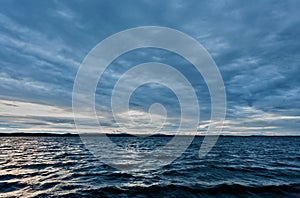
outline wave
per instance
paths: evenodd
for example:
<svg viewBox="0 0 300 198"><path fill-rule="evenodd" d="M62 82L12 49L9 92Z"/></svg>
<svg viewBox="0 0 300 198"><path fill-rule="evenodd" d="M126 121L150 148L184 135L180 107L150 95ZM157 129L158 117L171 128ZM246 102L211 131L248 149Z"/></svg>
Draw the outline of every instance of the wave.
<svg viewBox="0 0 300 198"><path fill-rule="evenodd" d="M273 197L300 197L300 184L296 184L276 186L245 186L237 184L223 184L215 186L216 187L206 188L202 186L194 187L190 187L178 185L171 184L163 186L158 185L154 185L147 187L142 187L140 186L123 188L119 187L105 187L97 189L84 190L82 191L64 195L62 197L71 197L75 196L86 197L115 197L119 196L134 197L157 197L155 196L164 197L213 197L217 196L224 197L266 197L264 196Z"/></svg>

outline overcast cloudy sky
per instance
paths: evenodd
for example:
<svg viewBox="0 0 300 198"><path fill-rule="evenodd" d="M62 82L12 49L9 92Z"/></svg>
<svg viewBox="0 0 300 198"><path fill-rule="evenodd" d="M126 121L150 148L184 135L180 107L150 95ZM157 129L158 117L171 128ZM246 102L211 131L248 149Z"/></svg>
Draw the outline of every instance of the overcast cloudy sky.
<svg viewBox="0 0 300 198"><path fill-rule="evenodd" d="M108 36L126 29L141 26L166 26L183 32L198 40L209 52L218 66L224 81L227 97L227 114L222 134L232 134L299 135L300 121L300 44L300 26L299 1L192 1L154 1L150 0L122 1L83 1L79 0L67 1L48 1L28 0L24 1L2 0L0 5L0 132L75 132L72 110L72 95L73 83L80 64L89 51L97 44ZM200 75L195 72L195 68L181 57L166 51L155 49L144 49L124 54L112 63L101 80L97 89L96 102L100 121L107 131L119 131L109 109L111 91L119 76L136 65L145 62L159 62L171 65L183 73L195 88L199 101L201 117L198 133L203 133L209 124L210 110L210 98L207 88ZM150 105L156 102L163 104L168 112L168 118L165 129L172 131L178 126L179 104L176 96L167 87L146 85L135 91L130 101L131 112L136 118L134 124L147 132L147 126L144 122Z"/></svg>

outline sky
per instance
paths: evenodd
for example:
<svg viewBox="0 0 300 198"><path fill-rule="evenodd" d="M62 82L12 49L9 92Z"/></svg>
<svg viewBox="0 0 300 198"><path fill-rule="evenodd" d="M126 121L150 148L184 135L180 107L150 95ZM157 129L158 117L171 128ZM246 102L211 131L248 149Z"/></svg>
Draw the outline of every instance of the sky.
<svg viewBox="0 0 300 198"><path fill-rule="evenodd" d="M176 29L190 35L206 48L216 63L223 78L227 96L226 119L221 134L238 135L299 135L300 121L300 52L300 1L274 1L270 0L260 1L186 1L182 0L164 1L143 0L129 1L91 1L74 0L70 1L47 1L29 0L25 1L1 0L0 12L0 133L17 132L52 132L57 133L76 132L72 110L72 95L73 85L79 66L89 51L105 38L125 29L143 26L162 26ZM112 90L119 77L135 65L147 62L159 62L171 65L179 71L189 80L196 92L200 108L200 116L197 134L205 134L210 122L211 103L208 89L201 76L190 63L174 53L159 49L140 49L122 55L111 63L99 82L95 96L97 115L106 132L122 132L112 114L110 105ZM165 107L167 118L160 114L153 115L155 119L166 119L164 129L165 133L174 131L180 123L180 105L176 96L168 87L152 84L146 84L137 89L131 97L129 114L135 118L133 122L125 122L126 126L138 129L145 134L151 126L148 111L152 104L159 103ZM96 130L87 124L86 130L81 132L92 132ZM126 118L127 114L117 115Z"/></svg>

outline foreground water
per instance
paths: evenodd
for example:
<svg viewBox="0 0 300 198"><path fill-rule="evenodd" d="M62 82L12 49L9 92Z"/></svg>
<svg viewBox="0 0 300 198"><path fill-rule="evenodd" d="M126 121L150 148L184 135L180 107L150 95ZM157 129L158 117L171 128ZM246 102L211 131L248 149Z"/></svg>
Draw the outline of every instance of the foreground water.
<svg viewBox="0 0 300 198"><path fill-rule="evenodd" d="M217 196L222 197L300 197L300 137L221 137L211 152L204 159L199 159L198 154L199 148L203 139L197 136L189 148L182 156L169 165L154 171L140 171L130 174L112 168L101 163L87 150L78 137L0 137L0 197L137 197L213 197ZM155 137L144 139L132 137L113 137L114 141L124 148L137 150L149 145L162 145L170 140L166 137Z"/></svg>

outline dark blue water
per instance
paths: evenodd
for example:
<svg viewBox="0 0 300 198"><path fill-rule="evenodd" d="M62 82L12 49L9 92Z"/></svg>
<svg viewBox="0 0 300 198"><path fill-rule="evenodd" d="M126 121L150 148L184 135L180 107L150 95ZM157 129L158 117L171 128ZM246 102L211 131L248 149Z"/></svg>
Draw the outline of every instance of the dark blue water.
<svg viewBox="0 0 300 198"><path fill-rule="evenodd" d="M202 138L196 138L193 143L183 155L171 164L155 171L141 171L131 174L116 170L100 162L88 152L78 137L0 137L0 197L217 197L300 197L300 138L290 137L221 137L211 152L204 159L199 159L198 153ZM138 149L143 147L143 140L133 137L113 137L118 144L129 149ZM169 139L164 137L147 138L147 148L150 140L154 145L166 143Z"/></svg>

